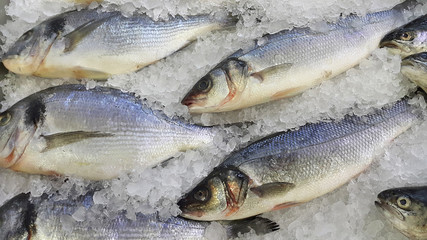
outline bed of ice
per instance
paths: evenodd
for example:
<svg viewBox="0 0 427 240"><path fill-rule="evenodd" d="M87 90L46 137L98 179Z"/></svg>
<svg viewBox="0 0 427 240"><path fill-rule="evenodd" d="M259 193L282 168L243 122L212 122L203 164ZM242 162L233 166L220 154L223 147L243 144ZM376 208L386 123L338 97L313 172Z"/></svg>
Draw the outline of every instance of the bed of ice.
<svg viewBox="0 0 427 240"><path fill-rule="evenodd" d="M195 82L224 57L253 39L268 33L294 26L318 26L323 21L334 21L342 14L355 13L359 14L388 9L402 1L362 0L242 0L238 1L218 0L109 0L101 5L120 8L126 15L135 10L144 12L156 19L177 14L185 15L226 11L242 16L235 31L224 31L201 36L196 43L183 50L136 73L114 76L104 83L97 83L92 80L81 80L90 87L96 84L112 86L134 92L150 101L155 108L162 107L168 115L178 115L197 123L208 125L253 121L252 125L227 126L215 142L215 146L179 154L165 166L131 173L114 180L96 183L74 178L57 178L23 174L0 169L0 204L19 193L30 191L33 196L57 191L64 197L86 193L88 185L104 187L95 194L94 200L106 214L122 209L127 209L129 219L134 217L133 213L139 211L146 213L159 211L163 217L179 214L179 210L175 203L179 197L198 182L230 152L254 139L275 132L330 118L339 118L349 113L363 114L392 102L415 90L415 86L400 74L400 58L392 55L383 49L378 49L358 66L296 97L229 113L190 116L186 108L178 102ZM406 239L388 224L373 204L379 192L388 188L426 184L427 157L427 121L403 134L394 141L366 172L337 190L301 206L263 214L280 224L281 230L260 238L272 239ZM4 44L0 47L3 52L23 33L48 17L70 9L83 7L64 0L11 0L5 11L12 19L0 27ZM0 82L5 98L2 102L2 111L18 100L32 93L53 85L79 82L71 79L46 79L8 74ZM427 3L413 10L415 17L427 13ZM64 226L72 226L72 221L80 219L77 215L64 222ZM89 7L97 7L96 2Z"/></svg>

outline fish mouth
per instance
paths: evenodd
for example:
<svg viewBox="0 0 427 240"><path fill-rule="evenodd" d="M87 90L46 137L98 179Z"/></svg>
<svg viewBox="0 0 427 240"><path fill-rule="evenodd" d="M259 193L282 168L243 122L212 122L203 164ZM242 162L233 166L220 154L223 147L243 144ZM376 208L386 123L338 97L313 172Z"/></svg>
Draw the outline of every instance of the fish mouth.
<svg viewBox="0 0 427 240"><path fill-rule="evenodd" d="M390 215L395 217L402 221L406 220L405 219L404 215L393 206L390 204L381 200L382 199L378 199L378 201L375 201L375 206L380 209L381 209L384 215Z"/></svg>
<svg viewBox="0 0 427 240"><path fill-rule="evenodd" d="M204 101L208 98L198 98L186 97L181 101L181 105L182 104L188 107L188 108L192 108L196 106L200 106L202 104L200 103Z"/></svg>
<svg viewBox="0 0 427 240"><path fill-rule="evenodd" d="M412 61L408 59L403 59L401 63L401 66L403 66L416 67L416 64Z"/></svg>
<svg viewBox="0 0 427 240"><path fill-rule="evenodd" d="M380 44L380 48L387 47L387 48L400 49L400 47L398 45L391 41L386 41L381 43Z"/></svg>

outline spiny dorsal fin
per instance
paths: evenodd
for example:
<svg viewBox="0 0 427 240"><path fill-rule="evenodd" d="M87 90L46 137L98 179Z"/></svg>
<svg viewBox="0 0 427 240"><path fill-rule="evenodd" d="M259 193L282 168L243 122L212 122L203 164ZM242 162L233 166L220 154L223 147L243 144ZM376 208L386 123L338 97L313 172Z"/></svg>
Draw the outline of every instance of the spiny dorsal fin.
<svg viewBox="0 0 427 240"><path fill-rule="evenodd" d="M231 221L225 221L219 222L227 229L227 236L230 238L236 238L240 234L247 233L254 229L257 235L261 235L276 231L280 229L279 225L275 222L269 219L256 216L244 219Z"/></svg>
<svg viewBox="0 0 427 240"><path fill-rule="evenodd" d="M274 183L269 183L261 185L261 186L250 188L251 191L259 197L262 198L267 197L271 197L281 193L286 192L295 187L295 184L291 183L283 182L272 182Z"/></svg>
<svg viewBox="0 0 427 240"><path fill-rule="evenodd" d="M95 132L75 131L73 132L68 132L58 133L50 135L42 135L41 137L45 139L46 143L46 147L41 151L44 152L60 147L70 144L85 140L86 139L92 138L109 137L114 135L110 133Z"/></svg>

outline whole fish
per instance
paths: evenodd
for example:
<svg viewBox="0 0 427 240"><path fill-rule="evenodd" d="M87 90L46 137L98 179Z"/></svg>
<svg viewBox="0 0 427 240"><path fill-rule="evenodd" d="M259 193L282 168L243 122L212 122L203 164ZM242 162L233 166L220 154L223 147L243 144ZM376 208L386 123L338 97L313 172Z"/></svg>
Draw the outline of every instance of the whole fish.
<svg viewBox="0 0 427 240"><path fill-rule="evenodd" d="M187 220L179 217L171 217L167 219L161 220L157 213L145 215L141 213L136 213L136 220L129 220L124 211L110 218L90 212L93 205L92 193L79 197L75 200L56 200L52 197L43 196L38 198L30 198L29 194L19 194L0 207L0 239L31 239L44 240L53 239L57 240L130 239L205 239L204 234L210 223ZM220 222L226 230L228 238L237 237L239 233L245 233L253 229L258 234L265 234L280 229L276 223L261 217L252 218L236 221ZM66 226L66 218L73 223L70 230Z"/></svg>
<svg viewBox="0 0 427 240"><path fill-rule="evenodd" d="M427 186L422 186L420 187L409 187L389 189L382 192L378 195L378 201L375 201L375 204L378 208L392 224L396 228L409 238L414 239L427 239Z"/></svg>
<svg viewBox="0 0 427 240"><path fill-rule="evenodd" d="M240 219L270 211L297 205L306 202L323 195L341 186L365 170L372 162L375 156L396 137L421 119L418 107L413 107L404 99L391 106L366 116L347 115L343 120L323 122L306 125L295 131L281 132L274 134L256 142L232 154L209 174L204 180L182 198L178 203L182 212L181 216L197 220L225 220Z"/></svg>
<svg viewBox="0 0 427 240"><path fill-rule="evenodd" d="M353 67L377 48L382 37L397 26L404 24L403 9L413 5L414 1L408 1L390 10L374 13L361 17L354 14L340 20L334 24L328 24L328 31L324 32L316 31L305 28L281 31L275 34L265 36L255 48L246 52L240 50L227 58L197 82L182 100L182 104L187 105L190 112L194 113L231 111L248 107L278 99L294 96L312 87Z"/></svg>
<svg viewBox="0 0 427 240"><path fill-rule="evenodd" d="M401 72L409 79L420 87L426 92L427 92L427 52L423 52L421 53L420 53L409 56L402 60L401 67Z"/></svg>
<svg viewBox="0 0 427 240"><path fill-rule="evenodd" d="M129 171L155 165L179 152L199 147L212 142L214 135L214 129L185 123L177 119L172 119L167 117L159 111L153 111L137 98L131 94L115 89L104 87L96 87L88 90L84 85L64 85L47 89L28 96L0 114L0 167L33 174L48 174L71 175L96 180L113 178Z"/></svg>
<svg viewBox="0 0 427 240"><path fill-rule="evenodd" d="M145 15L136 14L127 18L117 11L103 12L99 9L72 11L60 14L48 19L22 35L3 57L3 63L10 71L20 74L52 78L59 78L63 77L105 79L112 75L134 71L159 60L186 46L198 37L211 31L231 26L235 23L235 19L229 16L217 17L206 15L189 16L185 18L181 17L171 17L166 21L155 21Z"/></svg>
<svg viewBox="0 0 427 240"><path fill-rule="evenodd" d="M401 27L393 31L385 36L381 41L380 46L388 48L390 52L406 57L410 55L418 53L427 51L427 15L424 15Z"/></svg>

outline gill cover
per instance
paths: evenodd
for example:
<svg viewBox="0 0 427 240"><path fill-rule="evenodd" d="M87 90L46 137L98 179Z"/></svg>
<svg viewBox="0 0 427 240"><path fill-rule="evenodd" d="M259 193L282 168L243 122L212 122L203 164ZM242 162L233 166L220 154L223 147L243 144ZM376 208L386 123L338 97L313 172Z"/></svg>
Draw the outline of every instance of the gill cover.
<svg viewBox="0 0 427 240"><path fill-rule="evenodd" d="M191 113L203 112L207 110L214 111L219 108L231 104L239 99L246 86L249 75L248 70L248 66L245 62L235 58L229 58L219 64L205 76L201 78L185 96L181 102L184 105L188 106Z"/></svg>
<svg viewBox="0 0 427 240"><path fill-rule="evenodd" d="M233 214L237 212L246 199L249 180L248 176L236 169L228 168L217 168L191 191L184 196L178 203L179 206L182 212L182 216L190 219L217 220Z"/></svg>
<svg viewBox="0 0 427 240"><path fill-rule="evenodd" d="M59 15L49 19L38 25L25 33L11 46L2 59L4 66L9 70L16 73L26 75L30 75L36 72L42 62L49 51L56 38L58 37L63 30L65 25L65 20L62 15Z"/></svg>

